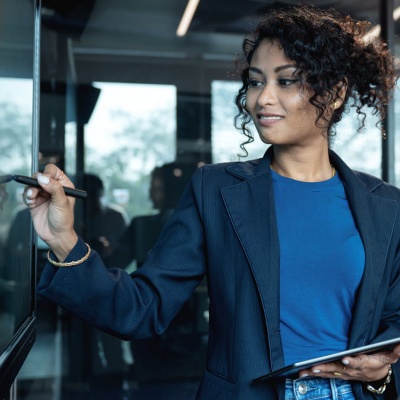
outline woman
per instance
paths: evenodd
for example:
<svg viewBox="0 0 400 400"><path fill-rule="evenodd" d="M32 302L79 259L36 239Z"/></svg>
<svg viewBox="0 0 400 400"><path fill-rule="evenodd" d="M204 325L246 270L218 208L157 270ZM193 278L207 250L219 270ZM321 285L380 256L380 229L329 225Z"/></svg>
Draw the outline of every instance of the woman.
<svg viewBox="0 0 400 400"><path fill-rule="evenodd" d="M345 358L301 371L298 376L254 382L256 378L293 362L400 336L400 234L399 213L400 191L376 178L351 170L329 147L333 124L339 120L349 100L354 99L359 114L364 106L370 106L383 117L385 104L396 79L391 56L382 43L364 43L366 24L312 8L297 7L271 13L244 43L245 64L242 75L243 85L237 97L240 114L237 120L251 142L248 124L252 120L262 140L271 145L261 160L205 166L195 173L178 206L144 265L131 276L120 270L107 270L98 255L91 251L73 229L73 199L65 197L62 186L72 186L71 182L55 165L48 165L43 174L37 175L43 190L28 188L26 196L37 232L50 246L49 263L42 275L39 287L40 293L106 331L127 339L161 334L206 273L210 299L210 327L207 366L197 394L197 399L297 399L304 398L335 399L395 399L400 392L399 345L390 351Z"/></svg>

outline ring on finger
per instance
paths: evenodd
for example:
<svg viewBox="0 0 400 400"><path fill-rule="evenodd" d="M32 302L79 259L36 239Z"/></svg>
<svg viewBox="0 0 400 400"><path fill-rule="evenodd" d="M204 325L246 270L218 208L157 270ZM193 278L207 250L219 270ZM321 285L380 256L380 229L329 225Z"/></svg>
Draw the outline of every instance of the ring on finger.
<svg viewBox="0 0 400 400"><path fill-rule="evenodd" d="M57 178L56 179L60 181L61 180L64 178L64 173L61 169L61 173L59 177Z"/></svg>
<svg viewBox="0 0 400 400"><path fill-rule="evenodd" d="M332 373L336 376L342 376L344 371L345 371L346 367L344 365L343 368L341 372L336 372L336 371Z"/></svg>

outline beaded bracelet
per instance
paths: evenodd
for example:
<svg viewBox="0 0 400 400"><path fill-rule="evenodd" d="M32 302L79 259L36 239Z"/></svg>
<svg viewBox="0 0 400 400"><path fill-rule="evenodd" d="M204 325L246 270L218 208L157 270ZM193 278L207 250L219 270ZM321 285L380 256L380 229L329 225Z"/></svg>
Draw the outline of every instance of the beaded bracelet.
<svg viewBox="0 0 400 400"><path fill-rule="evenodd" d="M69 267L78 265L82 263L88 259L91 253L91 249L89 245L86 242L86 245L88 249L88 251L85 256L80 259L76 261L66 262L67 263L55 261L50 257L50 250L48 250L47 257L48 261L52 264L58 267Z"/></svg>
<svg viewBox="0 0 400 400"><path fill-rule="evenodd" d="M382 386L381 386L377 389L368 384L366 384L366 388L370 391L377 394L381 394L385 392L386 388L386 386L391 380L392 371L392 367L389 363L389 368L388 373Z"/></svg>

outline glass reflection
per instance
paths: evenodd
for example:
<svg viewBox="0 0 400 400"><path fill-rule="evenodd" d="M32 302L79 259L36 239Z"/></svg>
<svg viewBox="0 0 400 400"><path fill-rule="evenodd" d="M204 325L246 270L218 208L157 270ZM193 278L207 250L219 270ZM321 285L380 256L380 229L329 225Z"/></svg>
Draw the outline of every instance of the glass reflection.
<svg viewBox="0 0 400 400"><path fill-rule="evenodd" d="M1 248L0 263L0 351L4 350L9 343L15 333L31 312L31 267L32 237L29 211L22 200L23 186L12 181L0 183L0 244ZM15 174L30 175L31 167L31 153L32 85L32 79L0 78L0 145L2 150L0 154L0 173L4 181L10 180L5 178Z"/></svg>

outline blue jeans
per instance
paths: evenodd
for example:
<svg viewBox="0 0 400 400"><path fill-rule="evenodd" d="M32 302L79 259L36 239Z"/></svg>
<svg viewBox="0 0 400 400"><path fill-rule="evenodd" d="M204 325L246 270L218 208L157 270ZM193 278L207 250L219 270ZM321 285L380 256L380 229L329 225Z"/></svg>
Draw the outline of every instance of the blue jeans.
<svg viewBox="0 0 400 400"><path fill-rule="evenodd" d="M300 378L295 380L289 379L286 380L285 400L310 400L314 399L323 400L355 400L350 383L340 379L332 379L309 377L311 378Z"/></svg>

